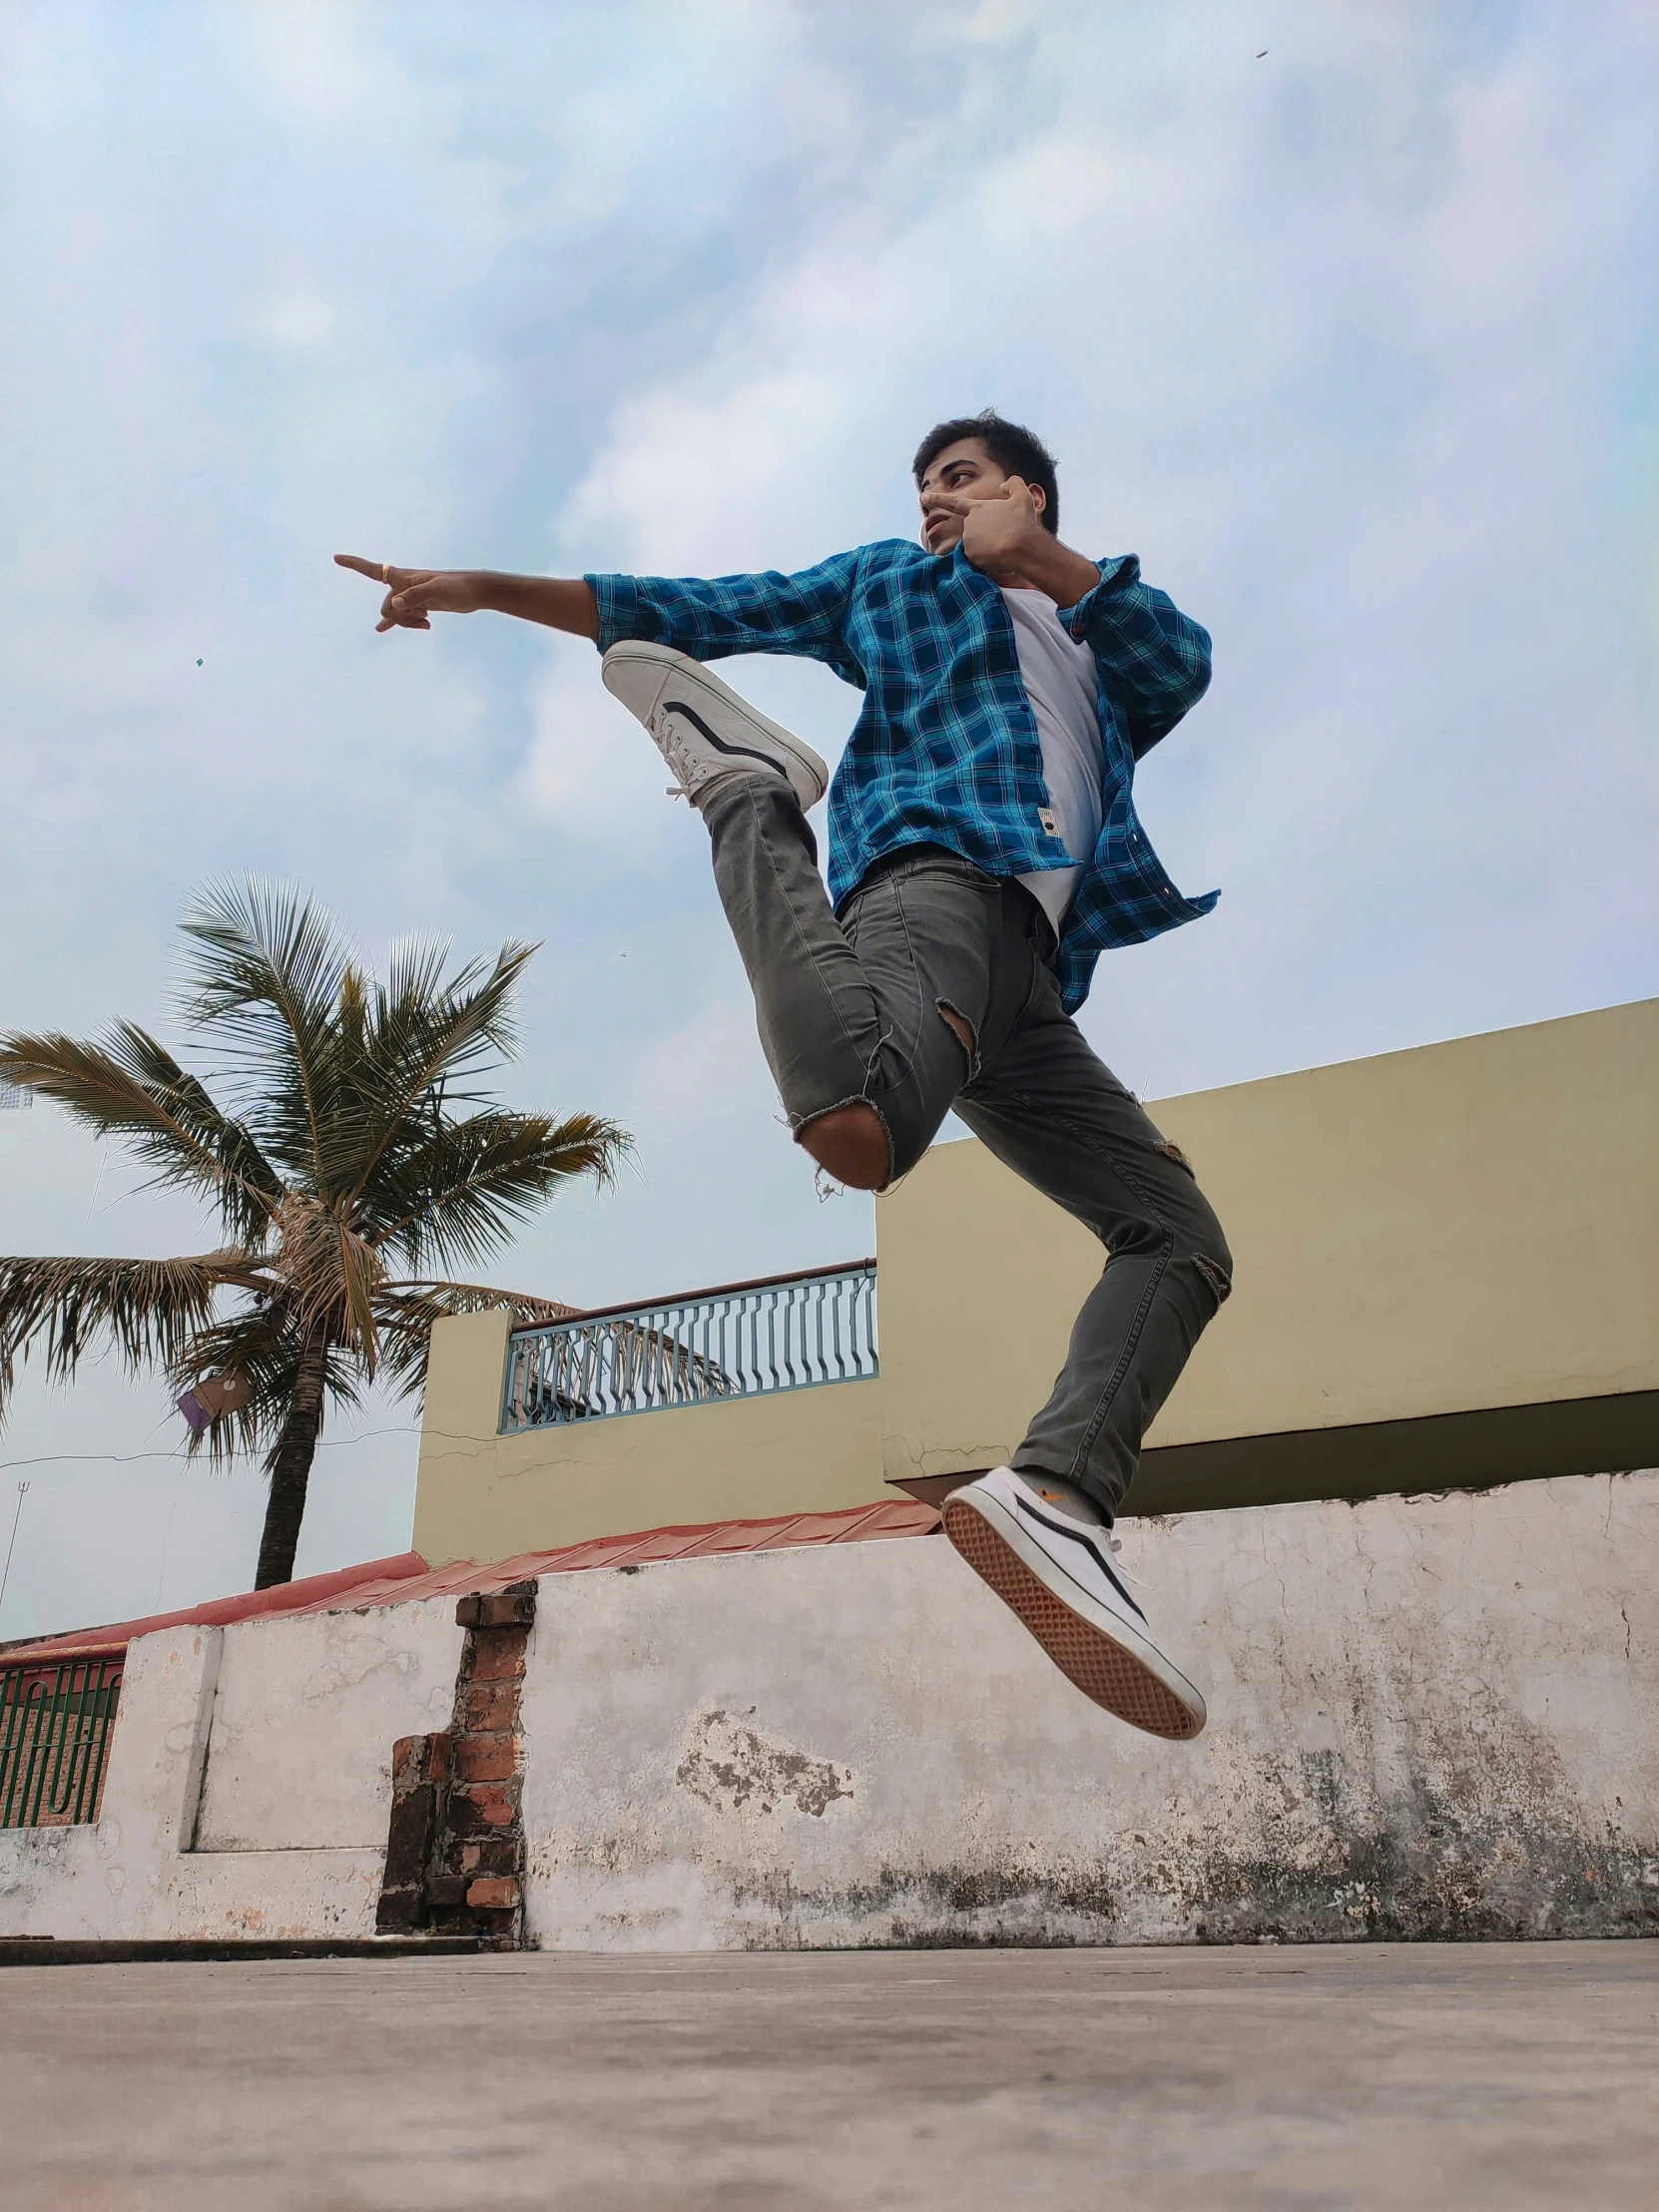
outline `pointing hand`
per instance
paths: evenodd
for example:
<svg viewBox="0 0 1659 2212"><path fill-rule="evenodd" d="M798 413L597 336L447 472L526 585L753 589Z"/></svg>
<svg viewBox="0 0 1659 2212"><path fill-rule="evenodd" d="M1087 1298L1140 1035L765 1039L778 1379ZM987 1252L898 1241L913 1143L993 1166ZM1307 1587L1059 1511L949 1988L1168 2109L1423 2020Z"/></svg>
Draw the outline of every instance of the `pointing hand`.
<svg viewBox="0 0 1659 2212"><path fill-rule="evenodd" d="M482 605L475 577L469 572L444 572L395 567L347 554L336 554L335 563L387 587L376 628L379 633L395 627L429 630L431 612L470 613Z"/></svg>

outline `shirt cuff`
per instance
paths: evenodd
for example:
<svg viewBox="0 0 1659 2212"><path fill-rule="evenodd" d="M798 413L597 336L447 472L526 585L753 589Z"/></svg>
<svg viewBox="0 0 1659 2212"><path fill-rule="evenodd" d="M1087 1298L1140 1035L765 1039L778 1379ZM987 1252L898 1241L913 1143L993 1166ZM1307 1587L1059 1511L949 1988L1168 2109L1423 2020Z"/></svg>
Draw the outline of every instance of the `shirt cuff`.
<svg viewBox="0 0 1659 2212"><path fill-rule="evenodd" d="M1100 581L1072 608L1058 610L1058 618L1075 641L1084 642L1092 619L1101 609L1104 598L1138 582L1140 578L1140 563L1136 554L1104 558L1098 562Z"/></svg>
<svg viewBox="0 0 1659 2212"><path fill-rule="evenodd" d="M637 635L639 597L636 580L632 575L588 574L584 579L594 594L598 612L597 650L603 655L614 644Z"/></svg>

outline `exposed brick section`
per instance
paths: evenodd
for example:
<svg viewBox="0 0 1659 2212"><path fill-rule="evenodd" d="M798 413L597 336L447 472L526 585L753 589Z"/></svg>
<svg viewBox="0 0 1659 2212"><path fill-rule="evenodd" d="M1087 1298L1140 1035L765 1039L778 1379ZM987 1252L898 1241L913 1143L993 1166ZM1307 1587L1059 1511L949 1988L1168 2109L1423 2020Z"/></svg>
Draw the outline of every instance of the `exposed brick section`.
<svg viewBox="0 0 1659 2212"><path fill-rule="evenodd" d="M406 1933L423 1924L425 1908L425 1886L439 1827L443 1797L450 1774L451 1737L445 1732L396 1740L392 1754L392 1793L386 1860L375 1924L381 1933Z"/></svg>
<svg viewBox="0 0 1659 2212"><path fill-rule="evenodd" d="M508 1912L516 1910L520 1902L520 1886L516 1877L476 1878L466 1892L466 1906L473 1911Z"/></svg>
<svg viewBox="0 0 1659 2212"><path fill-rule="evenodd" d="M456 1621L466 1629L450 1731L398 1740L392 1755L393 1797L377 1926L384 1932L427 1929L435 1933L480 1935L495 1948L522 1946L524 1844L521 1814L523 1746L518 1730L519 1701L538 1589L533 1580L496 1593L474 1593L457 1601Z"/></svg>
<svg viewBox="0 0 1659 2212"><path fill-rule="evenodd" d="M518 1866L520 1856L518 1839L509 1834L464 1842L460 1847L459 1860L461 1874L469 1878L480 1875L492 1876L512 1874Z"/></svg>
<svg viewBox="0 0 1659 2212"><path fill-rule="evenodd" d="M484 1837L501 1834L519 1826L519 1794L516 1784L465 1783L454 1786L450 1791L447 1804L447 1824L451 1835L463 1838Z"/></svg>
<svg viewBox="0 0 1659 2212"><path fill-rule="evenodd" d="M524 1671L524 1638L522 1634L515 1637L511 1631L488 1634L483 1649L478 1650L474 1672L468 1679L481 1682L495 1680L521 1678Z"/></svg>
<svg viewBox="0 0 1659 2212"><path fill-rule="evenodd" d="M463 1730L485 1732L513 1729L516 1721L520 1678L515 1676L501 1681L471 1681L462 1692L460 1719Z"/></svg>
<svg viewBox="0 0 1659 2212"><path fill-rule="evenodd" d="M506 1731L463 1735L456 1743L455 1771L458 1778L467 1782L496 1782L511 1780L518 1773L519 1737Z"/></svg>
<svg viewBox="0 0 1659 2212"><path fill-rule="evenodd" d="M534 1617L536 1586L532 1584L513 1585L498 1593L474 1593L460 1599L457 1604L456 1617L458 1625L468 1628L496 1629L521 1626L527 1629Z"/></svg>

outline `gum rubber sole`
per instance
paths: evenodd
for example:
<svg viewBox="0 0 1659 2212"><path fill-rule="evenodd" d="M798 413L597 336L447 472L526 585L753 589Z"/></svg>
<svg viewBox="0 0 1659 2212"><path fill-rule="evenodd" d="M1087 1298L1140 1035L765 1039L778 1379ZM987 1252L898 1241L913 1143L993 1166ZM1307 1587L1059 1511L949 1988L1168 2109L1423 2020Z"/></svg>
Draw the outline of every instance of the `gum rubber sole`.
<svg viewBox="0 0 1659 2212"><path fill-rule="evenodd" d="M1167 1741L1188 1741L1199 1733L1203 1723L1138 1657L1069 1607L1036 1576L975 1508L950 1498L943 1511L944 1532L963 1559L1012 1610L1064 1675L1089 1699L1131 1725Z"/></svg>

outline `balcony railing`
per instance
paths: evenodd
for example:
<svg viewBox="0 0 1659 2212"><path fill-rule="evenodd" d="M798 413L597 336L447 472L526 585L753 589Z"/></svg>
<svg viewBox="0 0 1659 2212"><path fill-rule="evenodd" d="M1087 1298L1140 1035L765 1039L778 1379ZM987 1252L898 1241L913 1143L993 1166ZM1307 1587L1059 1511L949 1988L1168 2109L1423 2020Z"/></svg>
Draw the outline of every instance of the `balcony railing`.
<svg viewBox="0 0 1659 2212"><path fill-rule="evenodd" d="M805 1274L720 1287L652 1304L597 1311L568 1321L513 1331L509 1343L501 1425L503 1434L579 1420L690 1406L877 1376L874 1261L862 1261Z"/></svg>
<svg viewBox="0 0 1659 2212"><path fill-rule="evenodd" d="M0 1668L0 1828L67 1825L94 1822L98 1816L110 1740L118 1704L124 1662L118 1657Z"/></svg>

